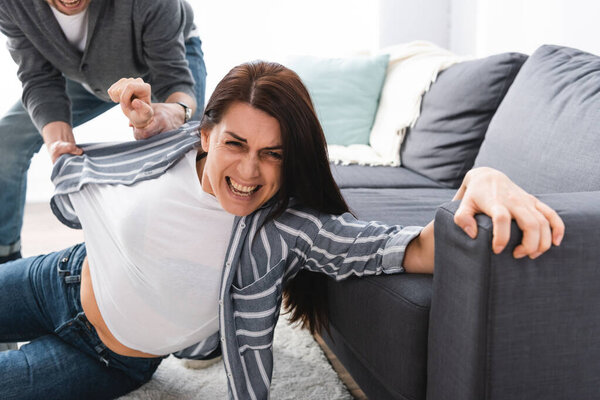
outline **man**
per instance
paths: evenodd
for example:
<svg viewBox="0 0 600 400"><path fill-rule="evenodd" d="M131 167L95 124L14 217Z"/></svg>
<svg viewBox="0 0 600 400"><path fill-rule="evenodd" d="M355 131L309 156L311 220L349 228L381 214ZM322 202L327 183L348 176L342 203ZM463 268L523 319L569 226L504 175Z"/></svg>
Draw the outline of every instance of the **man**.
<svg viewBox="0 0 600 400"><path fill-rule="evenodd" d="M194 32L193 15L190 5L182 0L2 0L0 4L0 30L7 38L7 45L13 59L18 65L18 75L23 87L22 97L0 121L0 263L21 257L20 236L26 190L26 178L31 158L45 142L53 162L63 153L80 154L81 150L76 146L72 129L115 106L107 90L114 84L113 91L122 95L119 100L134 129L134 136L139 139L147 138L161 131L174 128L199 114L203 106L206 74L200 40ZM124 97L130 84L151 84L153 104ZM135 113L152 114L150 121L146 126L135 126ZM141 77L134 81L128 77Z"/></svg>

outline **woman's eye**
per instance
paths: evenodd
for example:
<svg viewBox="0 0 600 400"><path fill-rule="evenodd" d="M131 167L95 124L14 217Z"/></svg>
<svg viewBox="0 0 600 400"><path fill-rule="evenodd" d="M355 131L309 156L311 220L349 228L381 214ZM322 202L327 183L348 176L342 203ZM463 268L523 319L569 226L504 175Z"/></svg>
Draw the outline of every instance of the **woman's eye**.
<svg viewBox="0 0 600 400"><path fill-rule="evenodd" d="M234 147L241 147L242 145L242 143L237 141L225 141L226 145Z"/></svg>
<svg viewBox="0 0 600 400"><path fill-rule="evenodd" d="M282 154L277 152L276 152L271 151L267 153L268 156L277 160L282 160Z"/></svg>

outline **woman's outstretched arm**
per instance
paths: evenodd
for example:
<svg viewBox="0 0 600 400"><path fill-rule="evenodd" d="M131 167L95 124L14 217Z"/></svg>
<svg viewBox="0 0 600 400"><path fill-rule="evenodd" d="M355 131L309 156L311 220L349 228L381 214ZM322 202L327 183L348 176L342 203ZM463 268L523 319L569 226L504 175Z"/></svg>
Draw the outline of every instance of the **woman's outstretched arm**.
<svg viewBox="0 0 600 400"><path fill-rule="evenodd" d="M513 256L518 259L527 256L533 259L548 250L553 245L558 246L563 239L565 228L564 223L555 211L532 195L526 192L514 183L504 174L494 169L484 167L471 170L467 174L453 200L462 200L455 216L455 223L462 228L469 237L474 238L478 235L475 215L481 213L488 215L492 219L493 227L492 247L495 254L500 253L506 246L509 240L511 219L515 221L523 233L523 241L513 250ZM434 230L432 221L423 230L407 247L403 264L406 271L414 273L432 273L434 266Z"/></svg>

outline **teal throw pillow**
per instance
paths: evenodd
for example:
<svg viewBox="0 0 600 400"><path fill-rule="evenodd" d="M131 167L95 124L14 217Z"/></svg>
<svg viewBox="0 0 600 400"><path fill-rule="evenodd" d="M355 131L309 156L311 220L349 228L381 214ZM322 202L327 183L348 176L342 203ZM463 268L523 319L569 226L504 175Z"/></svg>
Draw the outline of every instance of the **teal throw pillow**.
<svg viewBox="0 0 600 400"><path fill-rule="evenodd" d="M308 89L324 131L328 144L344 145L359 144L369 144L370 131L374 121L390 55L382 55L373 57L329 58L321 58L306 56L301 56L290 58L287 66L295 71L300 77Z"/></svg>

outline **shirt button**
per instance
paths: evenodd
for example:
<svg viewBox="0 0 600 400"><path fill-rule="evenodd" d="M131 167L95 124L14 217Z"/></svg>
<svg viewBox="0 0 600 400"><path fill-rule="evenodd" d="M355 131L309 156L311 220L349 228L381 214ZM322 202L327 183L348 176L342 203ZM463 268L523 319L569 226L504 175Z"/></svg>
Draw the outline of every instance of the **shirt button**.
<svg viewBox="0 0 600 400"><path fill-rule="evenodd" d="M226 266L229 267L231 266L231 263L230 262L226 262Z"/></svg>
<svg viewBox="0 0 600 400"><path fill-rule="evenodd" d="M232 376L232 374L230 373L228 373L228 377L231 378Z"/></svg>
<svg viewBox="0 0 600 400"><path fill-rule="evenodd" d="M223 306L221 305L223 305L223 301L221 300L219 300L219 305Z"/></svg>
<svg viewBox="0 0 600 400"><path fill-rule="evenodd" d="M225 339L223 335L221 338L221 342L225 342Z"/></svg>
<svg viewBox="0 0 600 400"><path fill-rule="evenodd" d="M242 229L246 227L245 223L241 223L240 226Z"/></svg>

